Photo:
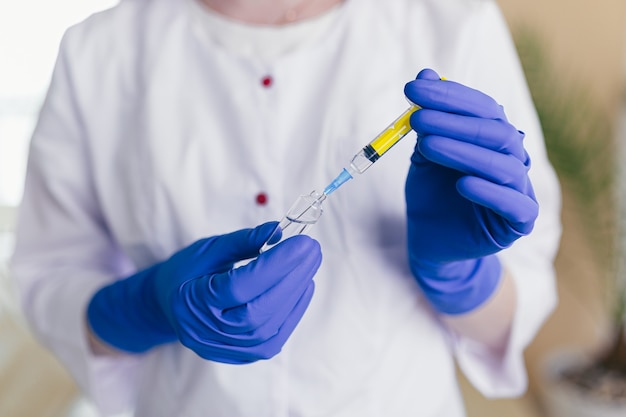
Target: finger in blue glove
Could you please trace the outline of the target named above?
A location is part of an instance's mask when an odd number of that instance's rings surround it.
[[[418,135],[405,188],[407,207],[409,257],[413,273],[426,295],[437,310],[449,314],[460,314],[471,310],[484,302],[496,288],[501,274],[501,267],[495,254],[531,231],[538,213],[538,207],[528,174],[530,159],[523,146],[524,134],[509,123],[502,107],[490,96],[455,82],[441,80],[436,72],[428,69],[421,71],[416,80],[409,82],[405,87],[406,98],[423,108],[412,115],[411,124]]]
[[[253,229],[246,229],[228,234],[200,240],[181,250],[167,260],[103,288],[94,295],[88,307],[88,320],[95,334],[105,342],[121,350],[139,353],[164,343],[179,341],[205,359],[228,363],[247,363],[272,357],[280,351],[302,317],[312,297],[314,289],[313,277],[322,262],[319,244],[308,236],[293,236],[259,256],[259,250],[275,228],[277,222],[270,222]],[[256,257],[241,267],[232,268],[239,261]]]

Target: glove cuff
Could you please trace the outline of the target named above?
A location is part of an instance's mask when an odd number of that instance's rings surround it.
[[[450,315],[458,315],[467,313],[482,305],[493,294],[501,279],[502,269],[499,259],[494,254],[482,258],[444,263],[436,263],[424,261],[418,263],[412,263],[411,268],[417,281],[433,308],[440,313]]]
[[[118,349],[133,353],[142,353],[155,346],[174,341],[177,337],[157,303],[151,283],[153,277],[159,265],[156,265],[124,279],[122,279],[100,289],[91,299],[87,309],[87,318],[93,331],[99,339]]]

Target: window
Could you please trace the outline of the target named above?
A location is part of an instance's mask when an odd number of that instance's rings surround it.
[[[59,43],[66,28],[78,22],[93,13],[117,4],[117,0],[62,0],[58,1],[36,0],[0,1],[0,206],[17,206],[21,199],[26,165],[28,145],[40,107],[46,92],[58,50]]]

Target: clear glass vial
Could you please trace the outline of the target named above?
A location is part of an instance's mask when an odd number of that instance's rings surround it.
[[[320,193],[314,190],[309,195],[302,195],[294,202],[259,252],[264,252],[280,242],[292,236],[305,233],[316,223],[322,214],[322,203],[326,198],[326,194]]]

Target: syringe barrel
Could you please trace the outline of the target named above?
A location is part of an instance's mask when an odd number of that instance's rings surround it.
[[[412,130],[410,123],[410,115],[421,107],[416,105],[412,105],[406,110],[384,130],[352,158],[350,165],[348,169],[351,174],[357,173],[361,174],[366,170],[394,145],[398,142]]]
[[[345,182],[356,174],[362,174],[375,162],[394,145],[411,131],[410,120],[410,115],[421,107],[411,103],[411,106],[406,110],[382,132],[356,154],[352,159],[350,163],[324,190],[324,194],[329,194],[333,192]]]
[[[384,130],[369,143],[364,149],[371,148],[374,154],[368,158],[373,162],[389,150],[394,145],[412,130],[410,123],[410,116],[421,107],[416,105],[412,105],[406,110]]]
[[[352,159],[349,166],[348,171],[352,174],[356,173],[361,174],[368,168],[377,160],[379,156],[370,148],[368,149],[369,145],[368,145],[355,155]]]

